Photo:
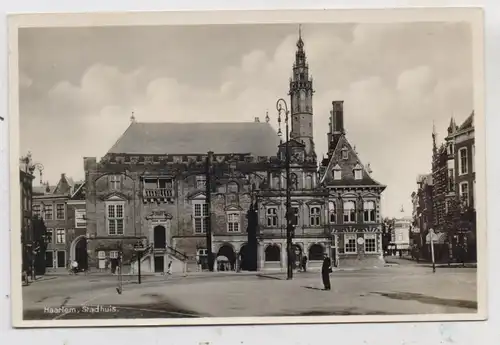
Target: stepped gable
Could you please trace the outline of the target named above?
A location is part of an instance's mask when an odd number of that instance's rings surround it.
[[[324,173],[321,179],[321,183],[327,186],[377,186],[384,187],[381,183],[372,178],[365,167],[360,160],[358,155],[349,142],[344,134],[335,137],[334,139],[336,143],[334,150],[330,152],[328,160],[323,160]],[[355,172],[358,168],[362,171],[362,179],[355,179]],[[334,179],[334,170],[341,170],[341,179]],[[328,163],[325,168],[326,161]]]
[[[276,156],[279,143],[279,139],[275,130],[267,123],[256,122],[198,123],[143,123],[133,122],[108,152],[108,154],[149,154],[153,155],[160,154],[205,154],[209,151],[219,154],[243,153],[258,156]]]

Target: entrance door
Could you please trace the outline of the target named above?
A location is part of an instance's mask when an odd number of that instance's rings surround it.
[[[154,263],[155,273],[160,273],[164,272],[164,256],[155,256],[154,259]]]
[[[87,246],[87,242],[85,238],[81,238],[77,243],[75,247],[75,260],[78,264],[78,268],[80,269],[87,270],[88,268],[88,263]]]
[[[157,249],[165,249],[166,247],[166,230],[164,226],[159,225],[154,228],[154,248]]]
[[[53,255],[53,251],[46,251],[45,254],[45,264],[46,268],[53,268],[54,260]]]
[[[58,251],[57,254],[57,267],[60,268],[65,268],[66,266],[66,255],[65,251]]]

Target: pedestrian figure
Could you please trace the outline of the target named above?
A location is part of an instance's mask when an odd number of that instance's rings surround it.
[[[302,268],[303,272],[306,272],[307,266],[307,256],[304,255],[302,258]]]
[[[168,265],[166,273],[169,275],[171,275],[172,271],[171,272],[172,261],[170,261]]]
[[[75,274],[76,275],[78,271],[78,263],[75,259],[71,264],[73,274]]]
[[[331,290],[330,279],[330,274],[332,271],[331,264],[331,260],[326,254],[325,257],[323,261],[322,269],[321,271],[323,284],[324,286],[324,290]]]

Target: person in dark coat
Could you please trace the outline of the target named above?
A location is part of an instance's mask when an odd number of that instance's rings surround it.
[[[302,258],[302,266],[303,272],[306,272],[307,268],[307,256],[304,255]]]
[[[321,271],[323,284],[324,286],[324,290],[331,290],[330,279],[330,273],[332,272],[331,263],[331,259],[327,256],[325,254],[325,257],[323,261],[322,269]]]

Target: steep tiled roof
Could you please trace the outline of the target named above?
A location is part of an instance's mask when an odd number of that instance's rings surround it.
[[[458,130],[460,131],[463,130],[470,128],[473,128],[474,124],[473,125],[474,112],[474,110],[469,116],[460,126]]]
[[[230,123],[141,123],[133,122],[108,152],[116,154],[205,154],[209,151],[216,153],[248,153],[258,156],[275,156],[278,150],[279,140],[276,132],[268,123],[252,122]]]
[[[328,165],[324,170],[324,174],[322,177],[322,182],[329,186],[382,186],[382,184],[372,178],[360,160],[357,154],[348,141],[345,135],[341,135],[335,139],[337,143],[333,152],[331,153]],[[362,172],[362,179],[355,179],[355,175],[354,171],[359,168]],[[341,179],[337,180],[334,179],[334,170],[341,170]],[[347,159],[343,158],[343,153],[345,150],[347,154]],[[327,162],[323,162],[324,165]]]

